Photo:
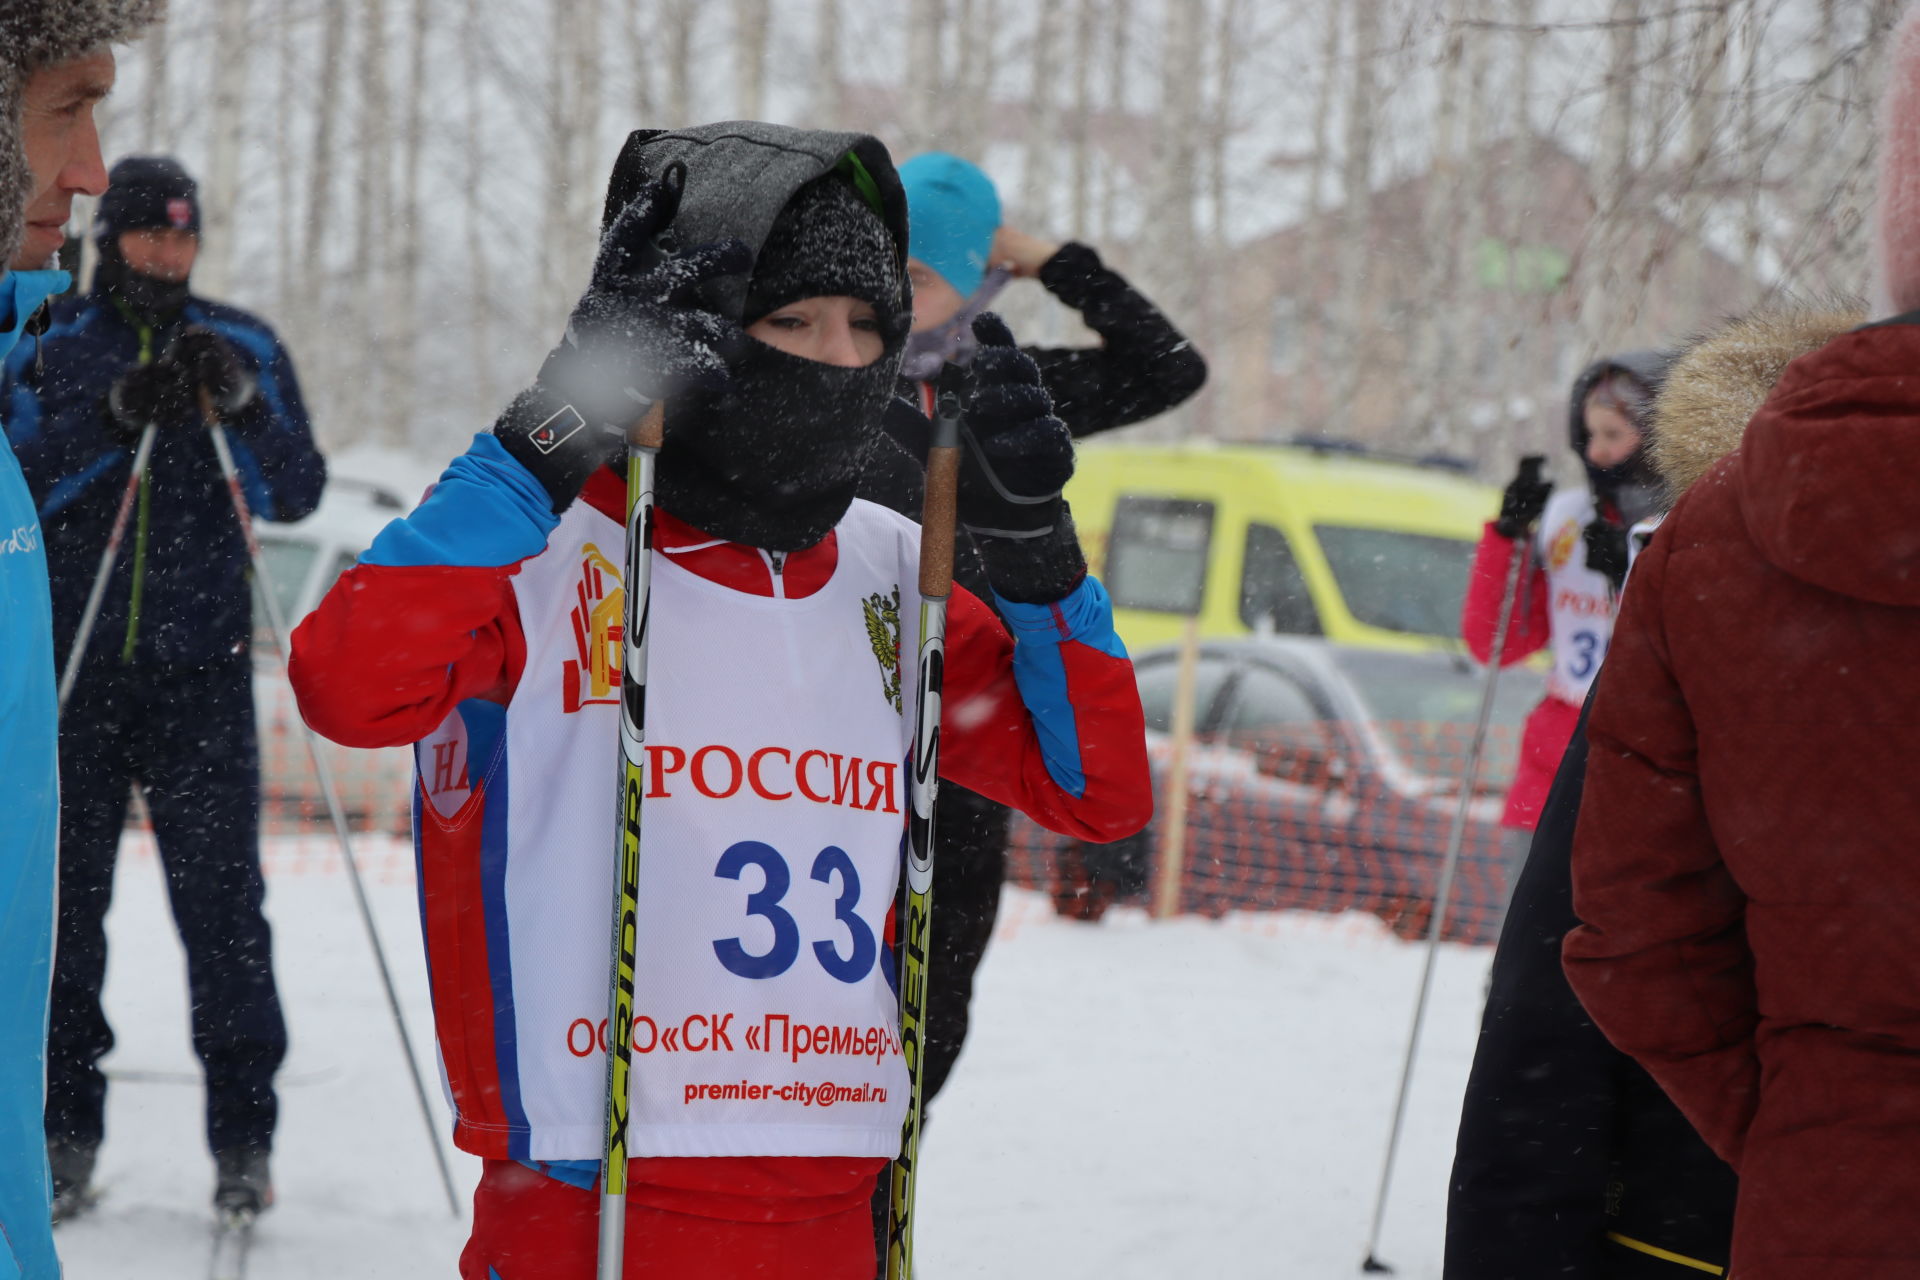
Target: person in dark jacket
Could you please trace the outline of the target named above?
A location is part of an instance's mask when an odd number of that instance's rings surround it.
[[[1573,910],[1571,859],[1589,755],[1584,710],[1543,807],[1496,953],[1487,1007],[1463,1107],[1449,1198],[1445,1275],[1451,1280],[1529,1280],[1537,1275],[1578,1280],[1644,1280],[1724,1273],[1730,1250],[1736,1178],[1643,1068],[1605,1039],[1574,995],[1560,962],[1562,941],[1579,922]],[[1736,322],[1690,345],[1664,377],[1651,417],[1649,458],[1665,494],[1682,494],[1731,449],[1785,366],[1858,322],[1851,313],[1811,309],[1764,313]]]
[[[932,152],[912,157],[898,168],[910,211],[909,277],[913,290],[913,322],[902,369],[902,397],[884,418],[894,448],[879,448],[863,479],[862,496],[918,519],[930,423],[941,393],[965,394],[974,342],[972,324],[1010,279],[1035,278],[1101,336],[1101,345],[1087,348],[1022,348],[1038,365],[1057,414],[1078,438],[1137,423],[1172,409],[1195,394],[1206,381],[1206,363],[1190,341],[1147,299],[1082,243],[1054,244],[1003,225],[997,189],[980,168],[951,154]],[[959,786],[946,785],[937,808],[936,920],[929,988],[925,1098],[930,1104],[948,1079],[967,1037],[973,980],[994,929],[1005,875],[1010,810]],[[986,575],[970,539],[962,532],[956,552],[956,579],[986,599]],[[1083,852],[1066,874],[1079,877],[1077,898],[1087,896],[1091,873]],[[876,1231],[885,1228],[885,1179],[874,1200]]]
[[[246,543],[202,417],[203,400],[225,425],[250,507],[258,518],[288,521],[315,510],[325,478],[290,360],[270,328],[246,312],[192,295],[188,285],[200,228],[196,184],[173,160],[132,157],[115,165],[94,227],[101,257],[90,293],[58,303],[39,350],[15,349],[0,386],[7,432],[39,512],[49,568],[56,658],[67,661],[121,499],[136,443],[151,423],[156,434],[128,530],[61,723],[60,915],[51,1013],[46,1131],[59,1213],[84,1207],[103,1126],[106,1081],[97,1063],[114,1042],[100,1004],[106,948],[103,926],[131,780],[139,785],[151,817],[187,959],[194,1047],[207,1075],[207,1127],[221,1204],[261,1207],[271,1198],[266,1165],[278,1112],[272,1081],[287,1037],[273,978],[258,851],[258,766],[249,651],[251,604]]]

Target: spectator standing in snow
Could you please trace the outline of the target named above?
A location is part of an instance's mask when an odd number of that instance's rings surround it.
[[[890,950],[911,728],[918,527],[856,494],[894,394],[907,331],[906,202],[887,151],[871,137],[739,122],[632,136],[615,169],[593,281],[538,380],[453,464],[419,510],[388,527],[295,634],[292,678],[304,714],[321,732],[350,745],[418,743],[423,914],[441,1054],[457,1114],[455,1142],[485,1159],[462,1276],[588,1277],[593,1271],[606,1070],[593,1028],[606,1011],[608,955],[603,923],[609,906],[619,647],[589,621],[618,596],[625,502],[623,431],[639,397],[666,404],[654,530],[646,721],[649,778],[640,864],[636,1023],[693,1030],[682,1053],[637,1058],[625,1274],[710,1280],[869,1280],[876,1262],[867,1206],[876,1174],[899,1149],[907,1086],[903,1054],[879,1032],[900,1026]],[[1058,495],[1071,471],[1071,443],[1031,362],[989,315],[965,399],[971,466],[959,503],[1000,616],[958,584],[949,611],[940,774],[1081,838],[1112,839],[1142,828],[1151,809],[1142,717],[1130,667]],[[787,1053],[788,1024],[835,1028],[834,1047]],[[644,249],[670,222],[681,253],[655,265]],[[567,415],[582,425],[559,442],[543,441],[542,424]],[[861,1095],[811,1107],[799,1084]],[[650,178],[685,164],[684,195]],[[866,764],[831,789],[842,758]]]
[[[50,1190],[44,1143],[45,1039],[53,942],[58,814],[56,689],[47,573],[40,522],[12,450],[0,441],[0,708],[0,1272],[36,1280],[55,1280],[61,1274],[50,1230]],[[17,3],[0,7],[0,358],[45,321],[44,303],[68,285],[66,273],[51,269],[75,195],[99,195],[107,183],[93,111],[115,82],[113,43],[129,39],[160,14],[154,0],[72,0],[66,3]]]
[[[1558,490],[1522,469],[1506,489],[1498,517],[1488,525],[1476,553],[1463,606],[1462,635],[1477,661],[1490,662],[1504,589],[1515,554],[1527,556],[1500,660],[1507,667],[1547,647],[1553,657],[1545,696],[1527,720],[1503,818],[1508,885],[1517,879],[1534,827],[1592,681],[1607,653],[1617,592],[1627,567],[1629,529],[1656,509],[1659,489],[1646,458],[1641,419],[1664,372],[1667,356],[1643,350],[1600,360],[1576,378],[1570,399],[1569,440],[1586,473],[1587,485]]]
[[[1574,996],[1560,961],[1563,939],[1578,923],[1572,906],[1571,857],[1589,752],[1584,722],[1573,735],[1539,819],[1496,952],[1485,1015],[1464,1102],[1449,1198],[1445,1273],[1449,1280],[1654,1280],[1725,1271],[1732,1233],[1735,1177],[1641,1067],[1606,1041]],[[1787,363],[1859,323],[1856,315],[1789,309],[1755,315],[1700,340],[1678,358],[1664,379],[1650,421],[1650,458],[1667,494],[1682,493],[1733,447]]]
[[[929,421],[939,392],[964,390],[975,343],[969,326],[1010,280],[1035,279],[1099,335],[1100,345],[1082,348],[1022,348],[1036,362],[1057,414],[1077,438],[1144,421],[1172,409],[1196,394],[1207,378],[1205,359],[1167,317],[1085,244],[1051,242],[1004,224],[997,188],[978,166],[951,154],[929,151],[899,166],[912,221],[908,269],[913,288],[913,323],[902,368],[906,398],[922,412],[888,414],[886,428],[914,461],[909,467],[872,467],[864,494],[896,510],[917,515]],[[936,942],[927,1088],[930,1100],[942,1086],[965,1040],[973,978],[992,931],[1005,872],[1008,809],[957,787],[942,791],[941,846],[949,854],[936,871],[946,927]],[[970,545],[961,552],[959,579],[985,598],[986,578]],[[1073,900],[1087,896],[1082,883]]]
[[[949,153],[927,152],[905,161],[898,169],[910,211],[909,275],[913,294],[913,320],[902,368],[904,398],[920,412],[890,412],[886,429],[907,456],[905,464],[885,458],[868,470],[862,496],[917,518],[930,418],[941,391],[964,392],[975,344],[970,326],[1011,280],[1035,279],[1099,335],[1101,345],[1083,348],[1023,348],[1036,363],[1059,416],[1078,438],[1147,420],[1179,405],[1201,389],[1207,374],[1204,358],[1162,312],[1084,244],[1051,242],[1004,224],[997,187],[978,166]],[[936,931],[930,989],[926,1098],[931,1103],[948,1078],[966,1040],[974,977],[992,935],[1005,876],[1009,809],[958,785],[943,788],[937,819],[942,856],[935,869],[941,928]],[[1068,887],[1056,897],[1075,913],[1090,910],[1109,881],[1095,882],[1083,843],[1072,843],[1060,868]],[[969,539],[961,538],[957,578],[985,600],[988,583]],[[883,1229],[887,1188],[884,1177],[874,1200],[876,1230]]]
[[[290,361],[269,327],[244,311],[192,295],[188,284],[200,237],[196,184],[173,160],[134,157],[116,163],[95,219],[99,263],[89,294],[57,302],[39,351],[17,347],[0,382],[6,428],[45,529],[56,652],[66,662],[120,501],[137,441],[150,423],[157,432],[130,526],[61,724],[60,911],[50,1030],[46,1138],[59,1214],[84,1208],[104,1127],[105,1078],[97,1063],[114,1043],[99,1000],[107,956],[104,924],[131,782],[139,785],[152,821],[187,962],[194,1047],[206,1074],[206,1134],[216,1162],[216,1200],[224,1207],[263,1207],[272,1199],[267,1166],[278,1109],[272,1082],[287,1040],[272,970],[258,849],[258,768],[250,654],[251,602],[246,545],[197,401],[205,394],[227,429],[252,512],[265,520],[296,520],[315,509],[325,479]]]
[[[1910,773],[1920,748],[1914,656],[1920,649],[1920,429],[1920,221],[1920,11],[1910,9],[1895,33],[1881,115],[1877,312],[1892,318],[1846,333],[1789,365],[1733,452],[1688,489],[1640,559],[1590,717],[1591,756],[1572,863],[1577,928],[1565,941],[1566,974],[1598,1027],[1644,1066],[1740,1178],[1731,1272],[1743,1280],[1888,1280],[1920,1274],[1920,955],[1913,942],[1920,873],[1913,851],[1920,801]]]

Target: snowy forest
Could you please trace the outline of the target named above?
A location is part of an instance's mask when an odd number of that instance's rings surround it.
[[[171,151],[203,177],[207,224],[198,287],[264,313],[289,339],[327,448],[366,442],[444,457],[529,377],[585,277],[610,162],[629,129],[741,117],[874,131],[901,155],[938,147],[980,161],[1000,184],[1012,226],[1092,244],[1196,336],[1215,372],[1204,395],[1142,433],[1243,441],[1320,435],[1470,459],[1491,477],[1517,454],[1558,444],[1567,379],[1594,351],[1666,344],[1772,295],[1858,294],[1865,288],[1871,109],[1894,0],[1066,0],[487,0],[174,0],[170,21],[129,53],[104,125],[108,155]],[[1033,285],[1009,292],[1005,309],[1026,341],[1077,340]]]

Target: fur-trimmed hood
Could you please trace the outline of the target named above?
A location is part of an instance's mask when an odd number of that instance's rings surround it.
[[[1848,299],[1825,303],[1783,307],[1755,312],[1689,343],[1668,371],[1653,410],[1651,458],[1673,501],[1721,459],[1740,445],[1748,424],[1770,394],[1788,364],[1866,322],[1864,307]]]
[[[0,0],[0,271],[5,271],[20,243],[25,209],[32,192],[32,178],[26,162],[22,136],[22,110],[26,80],[37,70],[78,58],[102,46],[125,41],[163,15],[166,0]]]

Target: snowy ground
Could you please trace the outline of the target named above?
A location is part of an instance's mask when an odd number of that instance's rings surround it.
[[[1042,1275],[1058,1280],[1119,1280],[1176,1275],[1292,1278],[1357,1276],[1421,955],[1365,921],[1293,916],[1152,924],[1132,913],[1090,927],[1054,921],[1041,898],[1014,891],[979,979],[972,1039],[926,1138],[919,1254],[925,1280]],[[279,840],[268,851],[269,907],[294,1045],[282,1077],[283,1121],[275,1170],[281,1204],[261,1226],[252,1275],[264,1280],[453,1276],[464,1231],[445,1205],[347,884],[321,842]],[[201,1133],[200,1089],[187,1037],[183,974],[150,844],[129,836],[112,911],[108,1010],[119,1037],[101,1173],[106,1198],[95,1215],[61,1228],[59,1244],[72,1280],[204,1275],[211,1173]],[[1443,957],[1381,1253],[1405,1277],[1438,1277],[1445,1180],[1488,953],[1451,947]],[[389,840],[363,847],[379,918],[419,1048],[427,1050],[430,1023],[405,851]],[[453,1154],[464,1197],[478,1164]]]

